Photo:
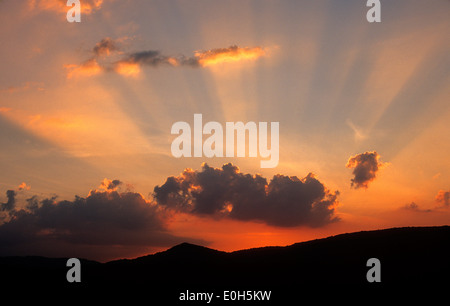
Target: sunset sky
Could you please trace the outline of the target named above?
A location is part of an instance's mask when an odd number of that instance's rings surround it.
[[[450,224],[450,2],[446,0],[407,0],[381,1],[381,23],[368,23],[366,0],[271,1],[267,0],[188,1],[82,0],[81,23],[68,23],[66,0],[0,0],[1,71],[0,84],[0,255],[34,255],[82,257],[101,261],[156,252],[186,241],[225,251],[269,245],[285,245],[347,232],[393,227]],[[260,157],[208,158],[204,157],[176,158],[171,154],[172,124],[182,120],[193,126],[194,114],[203,114],[203,122],[279,122],[279,162],[276,168],[260,168]]]

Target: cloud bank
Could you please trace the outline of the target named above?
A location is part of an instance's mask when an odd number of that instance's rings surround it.
[[[223,218],[244,221],[260,222],[279,227],[292,227],[299,226],[320,227],[339,220],[335,215],[339,191],[331,192],[311,173],[301,179],[295,176],[275,175],[270,181],[258,174],[253,175],[240,172],[237,166],[230,163],[216,169],[203,163],[201,170],[186,169],[178,176],[169,176],[163,185],[154,187],[153,199],[149,200],[119,180],[104,179],[97,188],[90,190],[86,197],[75,196],[74,200],[57,200],[57,196],[43,198],[33,195],[24,201],[17,198],[18,194],[26,195],[30,187],[23,182],[15,190],[6,190],[6,201],[0,204],[0,256],[17,255],[38,255],[56,257],[86,257],[106,260],[124,256],[124,249],[129,250],[131,256],[136,256],[136,249],[142,250],[140,254],[153,247],[168,247],[186,241],[206,245],[204,240],[177,236],[168,229],[176,214],[183,213],[219,220]]]
[[[374,152],[366,152],[350,157],[346,165],[347,168],[354,168],[352,173],[355,177],[351,179],[351,186],[356,189],[361,188],[368,188],[369,183],[373,181],[376,177],[376,175],[380,168],[387,164],[379,161],[380,156],[377,152],[373,151]]]
[[[8,202],[2,204],[2,210],[7,210],[12,218],[0,225],[0,255],[28,255],[65,256],[78,253],[79,249],[101,246],[107,248],[126,246],[170,246],[190,239],[174,236],[167,230],[167,221],[165,212],[146,199],[139,193],[128,191],[122,191],[118,188],[123,184],[118,180],[104,180],[98,189],[91,190],[86,198],[77,196],[71,201],[57,201],[55,197],[39,200],[35,195],[27,200],[27,207],[22,209],[15,209],[15,191],[11,190],[7,191]]]
[[[239,168],[231,164],[226,164],[219,168],[213,168],[204,163],[201,171],[195,171],[187,168],[179,177],[169,176],[164,184],[154,188],[154,198],[158,204],[174,210],[202,216],[227,217],[238,220],[247,221],[260,221],[272,226],[288,227],[304,225],[314,227],[322,226],[338,220],[335,214],[339,192],[331,192],[318,180],[311,173],[302,179],[276,174],[268,184],[267,179],[257,174],[253,175],[240,173]]]

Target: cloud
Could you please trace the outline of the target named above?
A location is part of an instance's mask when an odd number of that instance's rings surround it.
[[[89,77],[98,75],[106,71],[112,71],[111,65],[107,63],[103,63],[102,59],[110,57],[114,53],[120,53],[120,44],[127,38],[120,38],[116,40],[115,40],[108,37],[104,38],[93,47],[91,51],[93,56],[81,64],[68,64],[63,67],[67,69],[67,75],[66,75],[68,79],[74,78],[85,77]]]
[[[0,211],[4,211],[9,212],[15,210],[16,198],[18,192],[24,190],[30,190],[31,187],[29,186],[24,182],[22,182],[17,188],[16,190],[7,190],[6,192],[7,202],[3,203],[0,203]]]
[[[159,51],[155,50],[147,50],[129,53],[116,60],[106,61],[112,53],[120,53],[120,43],[123,39],[114,40],[108,37],[106,37],[96,44],[92,50],[94,56],[79,65],[76,64],[64,65],[68,69],[67,78],[78,77],[85,77],[97,75],[103,72],[114,72],[127,77],[135,77],[139,75],[141,71],[141,67],[145,66],[154,68],[162,66],[175,67],[188,67],[197,68],[210,66],[223,63],[246,61],[252,61],[268,54],[265,48],[259,47],[239,47],[235,45],[227,48],[220,48],[203,51],[196,51],[193,56],[188,57],[184,55],[171,56],[163,54]],[[100,57],[104,60],[99,61]]]
[[[160,205],[174,210],[202,216],[227,217],[238,220],[247,221],[262,221],[269,225],[288,227],[303,225],[314,227],[321,226],[339,220],[334,215],[339,191],[331,192],[310,173],[303,179],[276,174],[268,184],[267,179],[258,174],[254,175],[241,173],[237,167],[229,163],[224,165],[220,168],[213,168],[203,163],[201,172],[187,169],[178,177],[170,176],[166,181],[162,186],[155,186],[153,195],[156,202]]]
[[[122,61],[134,63],[138,63],[144,65],[156,67],[160,65],[165,64],[173,66],[178,66],[178,60],[172,57],[161,55],[159,51],[151,50],[147,50],[149,51],[144,51],[133,53],[129,55],[124,59]]]
[[[101,183],[98,189],[95,189],[94,192],[98,190],[103,191],[114,191],[118,190],[118,187],[123,184],[122,183],[121,181],[116,179],[114,180],[110,180],[106,178],[101,182]]]
[[[67,77],[68,79],[75,78],[91,76],[99,75],[103,71],[103,67],[101,67],[95,58],[92,58],[79,65],[73,64],[63,66],[68,70],[67,73]]]
[[[0,113],[6,113],[12,110],[10,109],[12,108],[7,107],[0,107]]]
[[[37,91],[43,91],[45,90],[43,82],[25,82],[20,85],[16,86],[11,86],[1,89],[0,88],[0,93],[8,93],[12,94],[13,93],[26,91],[30,90]]]
[[[259,47],[244,47],[242,48],[235,45],[227,48],[222,48],[214,49],[206,51],[199,51],[195,52],[195,57],[200,65],[204,67],[218,64],[228,62],[233,62],[245,60],[255,60],[268,54],[263,48]]]
[[[404,206],[403,208],[411,211],[420,212],[435,212],[450,207],[450,191],[441,190],[440,189],[435,197],[435,201],[439,204],[432,209],[421,209],[418,204],[414,203],[416,202],[411,202],[411,203]]]
[[[137,76],[141,71],[141,66],[145,66],[158,67],[162,65],[165,65],[174,67],[179,65],[179,61],[175,58],[167,56],[161,55],[159,51],[151,50],[143,51],[130,54],[124,58],[118,61],[113,64],[114,68],[113,71],[124,76]]]
[[[350,157],[346,165],[347,168],[354,168],[353,173],[354,177],[352,180],[351,178],[352,184],[350,185],[356,189],[361,188],[368,188],[368,184],[376,178],[376,175],[380,168],[388,163],[379,162],[380,156],[377,152],[373,151],[374,152],[367,152],[363,153]]]
[[[0,225],[0,255],[20,254],[22,252],[27,255],[33,254],[67,256],[71,256],[77,253],[78,248],[101,246],[107,248],[122,246],[169,246],[186,240],[186,238],[173,236],[167,229],[167,216],[165,212],[136,192],[120,192],[117,188],[123,184],[118,180],[109,180],[105,179],[98,189],[91,190],[86,198],[76,196],[73,201],[57,201],[56,197],[39,200],[36,195],[26,200],[28,204],[26,208],[18,210],[14,209],[15,199],[15,191],[7,190],[8,202],[2,204],[2,210],[9,209],[12,219]]]
[[[7,190],[6,193],[7,198],[7,202],[3,203],[0,204],[0,211],[10,211],[14,209],[16,201],[15,199],[16,193],[16,191],[12,190]]]
[[[109,56],[112,52],[119,51],[119,47],[116,41],[108,37],[106,37],[96,44],[94,48],[93,47],[93,52],[96,57],[105,56]]]
[[[139,75],[141,71],[139,64],[131,62],[117,62],[115,66],[114,71],[119,74],[124,76],[135,77]]]
[[[233,46],[226,48],[221,48],[204,51],[196,51],[194,57],[187,57],[183,55],[177,56],[169,56],[161,54],[159,51],[153,50],[143,51],[130,54],[125,58],[118,62],[118,64],[125,63],[131,63],[154,67],[165,65],[175,67],[179,66],[200,67],[204,67],[227,62],[234,62],[246,60],[255,60],[258,58],[267,54],[263,48],[259,47],[252,47],[254,48],[246,47],[242,48],[237,46]]]
[[[20,191],[25,190],[29,190],[32,188],[29,186],[24,182],[23,182],[18,186],[18,190]]]
[[[440,204],[445,207],[449,207],[450,205],[450,191],[439,190],[435,198],[436,202]]]
[[[404,206],[403,209],[404,209],[416,212],[424,212],[428,213],[433,211],[430,209],[423,209],[419,208],[419,205],[414,202],[411,202],[411,203]]]
[[[363,140],[367,138],[367,134],[359,127],[354,124],[349,118],[348,120],[347,118],[346,123],[352,130],[354,134],[354,137],[355,141],[359,141]]]

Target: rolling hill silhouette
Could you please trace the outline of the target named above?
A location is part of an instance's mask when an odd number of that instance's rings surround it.
[[[450,226],[422,227],[399,228],[343,234],[321,239],[298,243],[284,247],[267,247],[229,252],[225,252],[187,243],[183,243],[162,252],[133,259],[124,259],[104,263],[82,260],[82,283],[72,284],[66,282],[66,259],[59,259],[40,257],[0,257],[0,264],[2,283],[24,286],[28,284],[34,286],[71,286],[88,287],[107,286],[141,288],[158,292],[180,291],[192,288],[202,288],[238,290],[285,288],[302,288],[355,285],[359,288],[370,286],[400,286],[404,287],[421,285],[434,286],[448,286],[450,271]],[[374,257],[381,261],[381,284],[367,283],[366,274],[370,267],[366,266],[367,260]]]

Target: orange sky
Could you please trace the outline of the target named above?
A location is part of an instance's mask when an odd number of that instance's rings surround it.
[[[146,225],[141,228],[163,231],[165,236],[151,236],[152,242],[147,245],[140,242],[133,245],[108,242],[110,256],[102,249],[103,242],[72,242],[74,237],[67,238],[67,250],[78,250],[89,258],[88,243],[95,245],[94,257],[103,259],[135,256],[164,249],[184,238],[226,251],[266,245],[281,245],[353,231],[400,226],[443,225],[450,222],[448,197],[444,195],[449,192],[450,114],[448,15],[449,3],[445,1],[409,1],[383,2],[381,24],[369,24],[365,18],[367,8],[355,0],[337,4],[330,1],[299,1],[276,4],[270,1],[230,1],[226,3],[202,1],[187,4],[175,1],[83,1],[82,23],[67,23],[65,1],[0,1],[3,68],[0,74],[0,116],[1,140],[0,203],[9,206],[7,190],[15,190],[15,210],[28,209],[29,199],[36,195],[40,202],[57,195],[54,205],[65,199],[75,205],[74,196],[85,198],[106,178],[122,181],[120,191],[140,194],[149,206],[156,204],[152,196],[155,186],[162,186],[170,176],[179,176],[187,167],[199,172],[204,162],[218,169],[230,162],[239,167],[241,174],[262,175],[268,182],[277,174],[304,179],[311,172],[329,192],[339,191],[334,214],[339,221],[315,227],[304,224],[291,227],[273,225],[264,220],[240,220],[227,217],[201,216],[191,211],[176,211],[156,227]],[[169,148],[175,136],[170,133],[172,124],[182,120],[192,125],[195,113],[202,113],[204,122],[280,122],[279,163],[276,168],[260,169],[260,158],[174,158]],[[374,171],[376,177],[366,180],[367,188],[351,187],[355,168],[345,168],[350,157],[374,151],[385,165]],[[0,229],[11,220],[13,212],[1,210]],[[36,244],[11,246],[11,252],[26,253]],[[35,229],[29,241],[40,241],[44,229]],[[45,247],[42,255],[53,254],[53,249]],[[48,233],[68,229],[44,228]],[[370,162],[359,170],[365,175]]]

